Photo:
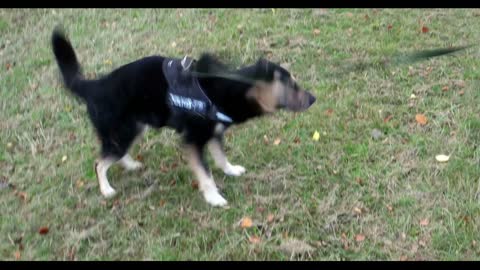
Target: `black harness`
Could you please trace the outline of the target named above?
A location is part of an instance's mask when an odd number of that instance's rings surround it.
[[[186,118],[197,118],[230,124],[234,121],[228,116],[218,110],[217,108],[206,95],[199,83],[197,77],[192,74],[192,63],[196,60],[186,57],[182,59],[166,59],[163,64],[163,71],[168,82],[167,103],[171,111],[171,115],[170,122],[176,122]]]

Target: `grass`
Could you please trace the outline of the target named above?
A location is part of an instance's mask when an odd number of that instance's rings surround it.
[[[480,253],[480,131],[479,52],[477,47],[457,54],[413,64],[380,69],[374,68],[340,77],[326,76],[340,64],[352,59],[370,61],[399,52],[475,43],[479,40],[480,10],[327,10],[208,10],[0,10],[0,178],[0,260],[21,260],[478,260]],[[179,140],[172,130],[150,131],[130,151],[147,166],[140,172],[124,172],[118,165],[109,171],[110,182],[120,193],[116,200],[105,201],[100,194],[92,167],[99,149],[84,107],[62,88],[49,43],[51,32],[57,24],[62,24],[69,34],[85,72],[90,76],[107,73],[113,68],[147,55],[158,54],[181,57],[186,54],[197,56],[205,50],[214,51],[234,64],[251,63],[261,56],[286,64],[299,81],[317,95],[317,103],[307,112],[295,115],[284,112],[233,128],[226,136],[227,151],[231,161],[247,168],[247,174],[239,178],[228,177],[215,168],[213,174],[230,205],[228,210],[209,207],[192,185],[192,175],[180,153]],[[253,218],[254,227],[241,229],[237,224],[245,216]],[[424,127],[416,123],[414,116],[423,113],[429,121]],[[452,155],[447,163],[435,162],[436,154]],[[384,135],[377,141],[370,136],[373,129],[379,129]],[[251,235],[261,238],[258,244],[248,242]],[[311,140],[315,130],[321,134],[319,142]],[[39,235],[39,228],[49,227],[48,234]],[[276,138],[282,139],[278,146],[272,144]],[[426,33],[421,32],[423,24],[430,30]]]

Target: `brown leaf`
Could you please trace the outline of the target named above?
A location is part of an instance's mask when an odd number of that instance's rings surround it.
[[[319,35],[320,34],[320,30],[318,29],[314,29],[313,32],[314,35]]]
[[[163,207],[166,203],[166,201],[162,199],[161,199],[159,203],[160,207]]]
[[[418,124],[419,123],[421,125],[426,125],[427,123],[427,119],[425,115],[423,114],[417,114],[415,117],[415,118]]]
[[[392,25],[388,25],[387,28],[387,30],[390,30],[394,27]]]
[[[420,222],[420,225],[423,226],[428,226],[429,225],[429,221],[426,217],[424,220],[423,218]]]
[[[191,184],[192,188],[194,189],[198,189],[198,187],[199,185],[197,180],[193,180]]]
[[[384,123],[386,123],[390,121],[393,117],[393,115],[391,115],[387,116],[384,120]]]
[[[6,65],[6,70],[10,70],[11,66],[10,62],[9,64],[8,62]]]
[[[297,135],[294,139],[294,143],[296,144],[300,144],[301,141],[299,137]]]
[[[48,233],[49,232],[49,228],[44,226],[45,227],[41,227],[38,232],[40,233],[38,234],[44,235]]]
[[[19,250],[15,251],[14,254],[15,260],[19,260],[21,258],[21,254]]]
[[[386,205],[386,207],[389,212],[393,212],[393,207],[390,205]]]
[[[252,227],[253,223],[252,219],[249,217],[245,217],[241,220],[240,227],[243,228],[248,228]]]
[[[280,138],[276,138],[273,143],[275,145],[279,145],[281,141],[281,139]]]
[[[274,215],[273,214],[269,214],[267,217],[267,222],[269,223],[273,222],[274,218]]]
[[[79,179],[79,180],[76,181],[76,187],[79,188],[83,187],[84,186],[84,182],[83,181]]]
[[[361,242],[365,240],[365,235],[361,234],[357,234],[355,237],[355,241],[357,242]]]
[[[463,91],[465,90],[461,90],[460,92],[459,90],[459,95],[462,96],[463,96],[465,92]]]
[[[429,32],[429,28],[425,26],[423,26],[421,30],[423,34],[424,33],[428,33]]]
[[[327,116],[331,116],[333,113],[334,112],[333,109],[329,108],[331,109],[327,109],[325,112]]]
[[[249,238],[249,242],[253,244],[257,244],[261,242],[261,238],[257,236],[250,236]]]
[[[355,212],[357,214],[362,214],[362,210],[360,208],[356,207],[353,208],[353,212]]]
[[[23,202],[26,202],[27,200],[27,193],[25,192],[18,192],[17,195]]]
[[[446,85],[442,87],[442,91],[445,92],[449,90],[449,87]]]
[[[405,255],[401,255],[399,259],[401,261],[407,261],[408,259],[409,258]]]
[[[353,17],[353,14],[351,12],[347,12],[346,15],[348,17]]]

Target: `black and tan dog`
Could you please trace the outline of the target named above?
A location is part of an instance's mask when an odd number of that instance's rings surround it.
[[[211,173],[204,159],[204,149],[207,144],[216,164],[228,175],[239,176],[245,172],[245,168],[238,165],[232,165],[224,154],[222,138],[224,132],[231,124],[239,124],[256,117],[272,113],[280,109],[295,111],[304,111],[314,103],[315,97],[300,87],[287,70],[274,63],[261,59],[256,64],[236,70],[230,70],[214,57],[205,53],[193,64],[186,66],[183,61],[179,71],[179,59],[171,59],[160,56],[146,57],[120,67],[100,79],[88,80],[83,77],[74,51],[69,41],[58,28],[53,31],[52,40],[53,50],[66,87],[83,100],[87,107],[89,116],[101,142],[101,158],[94,164],[102,195],[112,197],[116,193],[107,180],[107,171],[111,165],[117,162],[129,170],[140,168],[141,163],[132,159],[127,152],[135,138],[140,135],[146,126],[157,128],[166,126],[174,128],[183,136],[189,164],[199,182],[199,188],[208,203],[215,206],[223,206],[228,203],[219,193]],[[181,92],[181,87],[192,88]],[[224,76],[218,76],[220,70]],[[168,75],[169,70],[173,70],[172,74]],[[194,96],[188,98],[188,93]]]

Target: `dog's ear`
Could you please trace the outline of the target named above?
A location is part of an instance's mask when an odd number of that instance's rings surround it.
[[[194,68],[196,72],[207,74],[214,74],[227,71],[228,69],[226,65],[217,57],[214,55],[210,53],[203,53],[196,63]]]

